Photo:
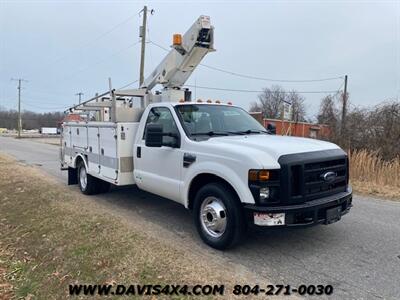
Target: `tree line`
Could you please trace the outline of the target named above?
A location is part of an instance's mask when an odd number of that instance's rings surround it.
[[[57,127],[64,117],[64,112],[57,112],[39,113],[25,110],[21,113],[22,123],[22,128],[30,130],[31,129],[39,129],[42,127]],[[6,128],[11,130],[13,129],[17,129],[18,121],[18,111],[14,110],[7,110],[0,107],[0,128]]]
[[[328,140],[338,144],[343,148],[347,150],[358,150],[365,149],[376,152],[386,159],[390,159],[400,156],[400,102],[394,100],[383,102],[382,104],[368,108],[361,108],[348,103],[344,120],[342,120],[342,108],[344,93],[338,93],[335,95],[329,95],[321,99],[318,113],[316,117],[316,121],[321,124],[329,125],[331,134],[327,137]],[[303,121],[311,121],[307,117],[306,113],[305,98],[294,90],[287,91],[280,86],[276,85],[269,88],[265,88],[262,93],[258,95],[258,100],[250,105],[250,111],[255,111],[262,112],[265,118],[269,118],[280,119],[282,112],[282,103],[287,102],[292,104],[292,121],[296,122]],[[349,100],[349,94],[346,94],[347,100]]]

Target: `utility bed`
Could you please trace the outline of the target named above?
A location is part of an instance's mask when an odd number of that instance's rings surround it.
[[[82,121],[80,122],[68,122],[64,123],[62,134],[61,159],[63,169],[67,167],[75,168],[77,156],[79,153],[87,164],[88,172],[103,180],[107,181],[116,185],[123,185],[134,184],[133,169],[133,146],[139,122],[95,122],[91,121],[87,122]]]

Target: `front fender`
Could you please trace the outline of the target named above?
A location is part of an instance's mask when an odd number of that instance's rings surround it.
[[[237,194],[239,198],[242,203],[255,204],[254,199],[247,184],[247,180],[241,179],[239,175],[230,168],[223,164],[215,162],[203,162],[201,163],[193,164],[188,170],[184,177],[182,182],[185,183],[181,189],[181,198],[183,199],[183,203],[186,208],[190,207],[189,206],[189,192],[193,179],[198,175],[207,173],[212,174],[221,178],[230,184]]]

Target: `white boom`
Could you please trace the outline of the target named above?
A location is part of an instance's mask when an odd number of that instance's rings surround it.
[[[182,87],[194,70],[200,63],[206,54],[216,50],[213,48],[214,36],[214,28],[210,23],[210,17],[206,16],[200,16],[190,28],[183,36],[181,40],[177,42],[175,40],[170,51],[167,55],[151,74],[144,82],[141,87],[150,90],[157,84],[162,84],[165,89]]]
[[[109,84],[109,92],[94,97],[70,108],[65,113],[80,112],[87,114],[90,112],[98,112],[96,119],[104,121],[120,122],[130,120],[137,120],[141,112],[149,103],[165,101],[166,102],[175,102],[183,99],[189,102],[191,95],[190,91],[181,88],[207,53],[215,51],[213,47],[214,41],[214,28],[210,23],[210,17],[206,16],[200,16],[183,36],[179,35],[174,35],[174,41],[170,51],[162,61],[145,81],[139,89],[114,90],[111,86],[111,78]],[[133,97],[137,97],[141,99],[141,110],[133,109],[132,102]],[[162,84],[164,88],[161,92],[152,93],[151,90],[158,84]]]

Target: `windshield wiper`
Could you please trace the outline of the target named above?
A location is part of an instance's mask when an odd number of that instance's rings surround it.
[[[258,134],[262,133],[269,134],[269,132],[264,130],[254,130],[250,129],[248,130],[240,131],[230,132],[228,133],[235,134],[239,134],[243,135],[247,134],[258,133]]]
[[[191,133],[192,136],[204,135],[211,136],[226,136],[229,134],[226,132],[221,132],[210,131],[206,132],[201,132]]]

